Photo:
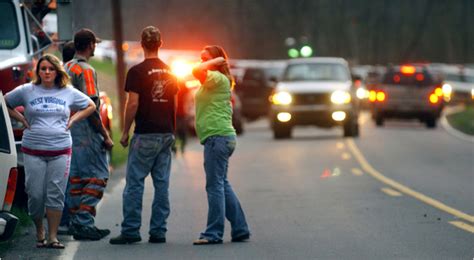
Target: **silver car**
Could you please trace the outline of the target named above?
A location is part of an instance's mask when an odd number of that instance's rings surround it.
[[[271,124],[275,139],[290,138],[293,127],[301,125],[314,125],[319,127],[328,128],[338,126],[343,127],[344,137],[357,137],[359,134],[359,127],[358,123],[359,107],[347,61],[341,58],[326,57],[322,58],[294,59],[289,61],[286,68],[281,81],[277,84],[274,92],[270,98],[272,102],[270,116]]]

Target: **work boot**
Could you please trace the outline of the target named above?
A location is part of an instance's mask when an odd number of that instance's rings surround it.
[[[101,238],[103,238],[109,235],[112,232],[108,229],[100,229],[96,227],[93,228],[101,235]]]
[[[73,235],[73,238],[76,240],[92,240],[94,241],[99,240],[104,237],[99,231],[97,231],[95,227],[79,226],[77,227],[76,225],[75,231]]]
[[[141,237],[131,237],[125,236],[122,234],[118,236],[110,239],[109,242],[111,244],[121,245],[122,244],[130,244],[134,243],[139,242],[141,241]]]

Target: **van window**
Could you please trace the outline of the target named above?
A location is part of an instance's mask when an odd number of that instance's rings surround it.
[[[8,133],[8,129],[6,124],[6,120],[5,120],[3,108],[0,103],[0,153],[11,153],[10,146],[10,142]]]
[[[20,39],[18,28],[18,23],[15,9],[13,4],[9,2],[0,2],[0,49],[13,49],[17,47],[19,43]]]

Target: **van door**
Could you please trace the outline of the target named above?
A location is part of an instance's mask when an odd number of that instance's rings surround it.
[[[10,210],[14,194],[9,194],[6,197],[10,173],[14,169],[16,172],[17,159],[17,155],[11,122],[6,105],[3,94],[0,90],[0,210]],[[16,183],[16,175],[14,178]]]

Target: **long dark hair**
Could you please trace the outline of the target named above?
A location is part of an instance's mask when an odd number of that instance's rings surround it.
[[[227,64],[225,65],[217,66],[216,69],[217,70],[223,74],[229,79],[231,87],[232,88],[234,87],[235,83],[234,79],[230,72],[230,70],[228,64],[228,57],[226,53],[222,47],[215,45],[208,45],[210,46],[205,46],[204,49],[205,50],[210,54],[212,58],[222,57],[226,60]]]
[[[39,75],[40,67],[40,63],[45,60],[52,64],[57,73],[54,81],[56,85],[60,88],[66,87],[69,82],[70,78],[68,74],[66,72],[61,64],[61,61],[55,56],[51,54],[44,54],[38,61],[36,65],[35,76],[32,83],[38,85],[42,83],[41,77]]]

